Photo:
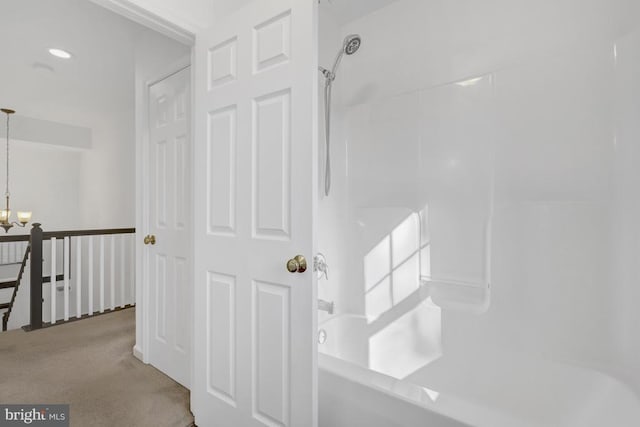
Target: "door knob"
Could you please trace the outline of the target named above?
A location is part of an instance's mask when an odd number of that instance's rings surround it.
[[[307,262],[304,256],[300,255],[296,255],[295,257],[289,260],[286,265],[287,270],[291,273],[297,273],[295,272],[301,273],[305,272],[307,268]]]
[[[156,239],[155,235],[148,235],[144,237],[144,243],[145,245],[152,244],[150,245],[155,245],[156,241]]]

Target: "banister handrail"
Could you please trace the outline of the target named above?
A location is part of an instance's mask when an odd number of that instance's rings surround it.
[[[76,230],[54,231],[43,232],[43,240],[49,240],[53,237],[58,238],[83,236],[98,235],[127,234],[131,234],[135,233],[135,228],[114,228],[110,229],[98,229]],[[0,243],[4,243],[26,241],[30,241],[31,236],[28,233],[23,235],[10,235],[0,236]]]
[[[30,239],[30,235],[28,234],[25,234],[21,235],[6,235],[0,236],[0,243],[8,243],[12,242],[29,241]]]
[[[53,238],[75,237],[80,236],[101,235],[124,234],[131,234],[135,233],[135,228],[113,228],[111,229],[101,229],[79,230],[55,231],[43,232],[43,239],[46,240]]]

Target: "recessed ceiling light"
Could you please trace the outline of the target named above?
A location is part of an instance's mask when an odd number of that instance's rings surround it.
[[[64,50],[55,48],[52,48],[48,50],[50,54],[59,58],[66,59],[70,59],[72,56],[72,54]]]

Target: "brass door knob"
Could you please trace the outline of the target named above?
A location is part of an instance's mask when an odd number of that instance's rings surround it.
[[[155,235],[148,235],[144,237],[144,243],[145,245],[152,244],[150,245],[155,245],[156,241],[156,239]]]
[[[301,273],[305,272],[307,268],[307,262],[304,256],[300,255],[296,255],[295,257],[289,260],[286,265],[287,269],[290,273],[297,273],[295,272]]]

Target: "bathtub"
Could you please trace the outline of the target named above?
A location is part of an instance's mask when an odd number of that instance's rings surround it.
[[[398,378],[369,369],[359,349],[348,348],[350,344],[361,342],[359,336],[367,322],[363,316],[340,314],[320,323],[319,327],[326,335],[326,341],[319,346],[319,425],[323,427],[358,426],[377,427],[402,426],[457,427],[466,426],[489,427],[600,427],[604,426],[633,427],[640,425],[640,401],[635,393],[621,382],[608,375],[591,369],[550,360],[538,359],[516,354],[483,354],[473,353],[461,358],[444,353],[403,378]]]

